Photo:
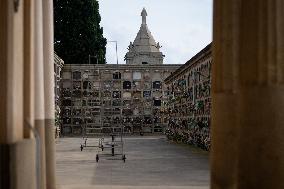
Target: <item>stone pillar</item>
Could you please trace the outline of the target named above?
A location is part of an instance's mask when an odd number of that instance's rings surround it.
[[[24,128],[24,137],[27,138],[32,138],[34,135],[31,128],[25,124],[28,124],[33,127],[34,125],[34,73],[34,40],[33,35],[34,37],[34,0],[25,0],[24,3],[24,58],[24,123],[22,124],[26,125]]]
[[[1,65],[0,74],[0,84],[1,88],[0,93],[0,144],[6,144],[8,139],[7,132],[8,132],[7,123],[7,107],[8,101],[7,103],[8,79],[8,68],[10,57],[9,59],[8,38],[9,31],[8,29],[8,25],[10,21],[8,15],[9,10],[8,5],[9,7],[9,2],[8,0],[4,1],[5,0],[1,1],[0,2],[0,61]]]
[[[212,121],[211,134],[212,139],[211,154],[211,183],[212,189],[237,189],[237,165],[238,161],[237,157],[238,149],[238,140],[239,136],[238,129],[238,108],[237,110],[238,103],[236,100],[238,97],[237,79],[238,77],[237,66],[239,62],[238,51],[238,37],[239,39],[238,29],[239,23],[238,12],[240,5],[240,0],[235,0],[234,2],[226,0],[214,0],[214,7],[213,49],[212,80],[212,106],[211,117]]]
[[[35,134],[33,130],[35,125],[34,108],[35,110],[34,98],[35,100],[34,91],[34,29],[35,27],[34,22],[34,0],[23,0],[24,10],[24,50],[24,78],[23,82],[24,86],[24,109],[23,107],[24,115],[24,140],[20,147],[17,148],[20,154],[20,157],[14,159],[18,162],[23,162],[23,165],[19,164],[17,171],[21,171],[21,176],[22,182],[18,182],[18,188],[24,188],[35,189],[39,184],[38,166],[37,153],[38,153],[37,148],[38,144],[36,139],[34,139]]]
[[[284,189],[284,118],[283,114],[284,110],[284,39],[284,2],[281,0],[271,0],[261,1],[255,0],[247,1],[243,0],[241,9],[240,34],[240,50],[239,75],[240,95],[239,99],[240,109],[240,127],[239,153],[238,178],[238,188],[263,189],[271,188],[276,189]]]
[[[284,2],[280,0],[269,0],[263,1],[253,0],[249,1],[243,0],[230,1],[224,0],[215,0],[214,5],[213,56],[214,60],[213,69],[213,99],[212,122],[212,144],[211,163],[212,175],[211,185],[213,189],[226,189],[230,188],[243,189],[265,189],[269,188],[278,189],[284,188],[284,135],[284,115],[284,71]]]
[[[0,94],[0,144],[9,144],[17,142],[23,139],[23,93],[23,42],[23,7],[20,3],[16,12],[14,9],[13,2],[7,0],[3,0],[0,4],[0,35],[1,33],[0,42],[0,63],[1,67],[0,72],[0,87],[1,85]]]
[[[23,89],[26,83],[24,79],[24,70],[26,70],[27,57],[25,53],[30,53],[25,50],[27,41],[26,37],[27,31],[25,27],[26,19],[26,8],[23,1],[19,1],[18,4],[13,1],[7,0],[0,1],[0,84],[1,88],[0,93],[0,176],[0,188],[11,189],[35,189],[35,148],[34,139],[24,139],[24,113],[26,110],[23,104],[25,104],[25,95],[27,91]]]
[[[45,136],[46,158],[46,189],[56,189],[55,172],[55,124],[55,106],[54,83],[55,85],[54,76],[54,54],[53,41],[54,43],[53,34],[53,0],[43,0],[43,39],[44,47],[43,45],[44,59],[44,77],[45,111]]]
[[[42,0],[36,0],[35,3],[35,41],[34,39],[35,45],[34,44],[35,52],[35,59],[34,57],[35,64],[34,73],[35,85],[34,83],[35,89],[35,127],[38,132],[40,136],[40,143],[41,141],[40,149],[41,153],[40,154],[40,187],[41,189],[45,189],[46,187],[46,161],[45,142],[45,138],[44,117],[45,113],[44,104],[45,106],[44,99],[44,82],[43,47],[43,25],[42,4]]]

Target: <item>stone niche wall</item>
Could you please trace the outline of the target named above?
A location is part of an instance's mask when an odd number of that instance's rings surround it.
[[[141,120],[146,115],[151,119],[155,117],[153,113],[154,109],[160,109],[160,104],[159,100],[165,100],[162,98],[163,82],[164,72],[170,72],[158,67],[153,68],[145,66],[141,67],[131,66],[128,68],[124,66],[112,68],[108,65],[107,68],[98,68],[101,70],[95,73],[94,69],[83,66],[78,67],[72,65],[72,67],[67,67],[63,69],[64,77],[69,79],[63,79],[62,83],[64,91],[64,95],[62,101],[63,108],[70,108],[71,115],[65,115],[66,118],[71,120],[64,120],[63,127],[71,126],[69,131],[68,128],[65,134],[75,135],[81,132],[77,127],[78,118],[84,118],[80,122],[86,133],[89,132],[93,134],[103,132],[100,130],[107,122],[102,120],[106,117],[111,117],[110,125],[110,129],[116,127],[120,124],[117,120],[115,125],[113,121],[114,117],[126,118],[131,120],[139,116]],[[153,131],[154,125],[147,122],[148,129]],[[141,128],[135,128],[139,131],[144,128],[144,123],[141,122]],[[134,121],[130,121],[128,126],[133,127],[132,123],[135,125]],[[95,75],[98,79],[91,79],[90,75]],[[124,110],[124,114],[122,116],[122,110]],[[99,122],[91,121],[93,120],[97,120]],[[132,112],[128,112],[129,108]],[[92,130],[96,127],[96,131]],[[134,128],[130,130],[133,132]]]
[[[71,72],[65,72],[67,71],[63,72],[62,77],[62,79],[71,79],[72,75],[71,76]]]
[[[124,72],[123,77],[124,80],[132,80],[132,73],[130,72]]]

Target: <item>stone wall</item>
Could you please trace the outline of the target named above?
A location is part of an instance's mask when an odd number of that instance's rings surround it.
[[[163,113],[164,105],[167,100],[167,89],[164,83],[164,79],[169,76],[171,72],[175,71],[180,65],[162,65],[158,66],[150,65],[110,65],[64,65],[62,76],[62,104],[61,108],[62,112],[62,122],[63,124],[62,131],[64,135],[74,135],[78,136],[85,135],[96,135],[102,133],[121,132],[123,127],[123,132],[128,133],[162,133],[167,122],[164,118]]]
[[[166,112],[169,118],[168,127],[166,133],[169,138],[177,141],[192,144],[207,150],[210,148],[210,135],[209,137],[210,127],[211,91],[211,66],[212,62],[211,45],[208,45],[196,55],[166,79],[166,83],[169,93],[169,100],[166,107]]]

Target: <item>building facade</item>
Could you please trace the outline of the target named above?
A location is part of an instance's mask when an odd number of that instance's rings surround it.
[[[284,117],[283,83],[284,79],[283,63],[284,39],[282,34],[284,29],[283,18],[284,8],[283,1],[230,1],[214,0],[214,7],[213,37],[214,45],[213,84],[212,97],[212,151],[210,155],[211,169],[211,188],[233,188],[284,189],[283,171],[284,153],[283,147]],[[53,82],[53,51],[51,50],[48,56],[43,56],[39,43],[42,43],[44,47],[53,45],[53,37],[52,1],[30,1],[29,5],[22,1],[2,0],[0,8],[0,48],[1,56],[0,83],[1,87],[0,94],[0,152],[1,156],[0,161],[1,172],[0,177],[0,188],[15,189],[56,188],[55,160],[53,136],[48,134],[53,129],[52,125],[39,125],[45,120],[49,121],[51,117],[46,117],[41,110],[49,111],[47,106],[39,102],[54,102],[53,87],[43,81]],[[23,124],[24,120],[29,120],[31,128],[35,128],[40,135],[40,148],[44,150],[35,158],[38,148],[29,126]],[[44,65],[41,58],[49,62],[50,69],[42,69]],[[38,33],[43,31],[45,39],[49,36],[49,41],[43,39]],[[44,87],[35,89],[34,85]],[[43,13],[43,17],[37,16]],[[40,166],[36,166],[39,162]]]
[[[125,58],[126,64],[137,65],[143,65],[147,64],[154,65],[162,65],[164,56],[162,52],[159,51],[161,47],[159,43],[160,42],[156,43],[147,25],[146,20],[147,13],[145,9],[144,7],[141,13],[142,21],[142,23],[138,33],[133,43],[131,41],[129,46],[128,47],[128,51],[125,56]]]
[[[139,31],[133,43],[130,43],[125,58],[126,64],[84,65],[80,64],[64,65],[62,75],[62,106],[61,104],[62,131],[64,135],[93,135],[103,133],[121,132],[128,133],[159,133],[163,132],[167,121],[163,113],[165,103],[168,99],[167,95],[168,93],[167,88],[164,83],[164,80],[181,65],[175,64],[163,64],[164,55],[160,50],[160,44],[156,43],[147,26],[146,21],[147,12],[144,8],[141,14],[142,18],[142,23]]]
[[[165,113],[169,118],[168,127],[166,133],[169,138],[178,141],[195,145],[202,148],[209,150],[210,146],[210,120],[211,98],[211,71],[212,59],[211,44],[207,46],[174,72],[169,77],[165,79],[165,83],[169,92],[169,99],[166,105]]]

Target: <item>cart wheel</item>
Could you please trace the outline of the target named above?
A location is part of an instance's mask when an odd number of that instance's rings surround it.
[[[99,160],[99,157],[97,153],[96,158],[96,162],[100,161]]]
[[[83,150],[83,146],[82,143],[80,147],[81,151]]]
[[[124,162],[125,164],[126,158],[126,157],[127,156],[123,155],[122,159]]]

